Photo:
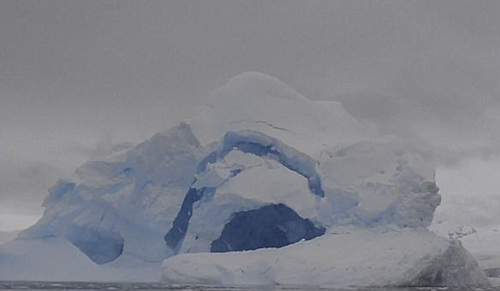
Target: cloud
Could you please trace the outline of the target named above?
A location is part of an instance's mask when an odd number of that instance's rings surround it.
[[[70,137],[52,136],[49,140],[57,142],[53,144],[44,144],[47,140],[40,140],[35,148],[30,142],[33,137],[27,136],[5,135],[11,142],[4,142],[0,158],[0,209],[4,209],[3,214],[19,214],[16,219],[32,218],[36,219],[43,211],[40,206],[48,193],[48,189],[61,179],[74,179],[74,170],[86,161],[101,159],[115,152],[131,147],[134,143],[126,142],[115,142],[111,135],[107,135],[96,141],[92,139],[82,139],[82,137]]]
[[[497,119],[500,114],[500,72],[490,71],[478,64],[471,64],[460,58],[451,58],[442,56],[411,62],[383,88],[369,88],[360,93],[347,94],[336,97],[353,116],[376,127],[381,134],[394,134],[420,144],[430,152],[442,163],[448,164],[472,157],[483,158],[500,153],[500,124]],[[473,59],[475,54],[471,53],[468,57]]]
[[[29,209],[30,214],[35,215],[40,214],[39,207],[44,197],[48,194],[47,189],[65,174],[58,168],[46,162],[35,161],[31,162],[27,161],[7,161],[3,160],[0,169],[0,207],[7,209],[17,209],[17,211],[10,211],[13,213]]]
[[[237,0],[191,1],[81,1],[77,0],[17,1],[1,2],[0,17],[0,165],[0,203],[19,197],[31,205],[30,197],[39,202],[55,179],[67,176],[86,159],[97,158],[109,152],[115,143],[122,140],[138,142],[172,126],[191,112],[191,108],[204,102],[204,97],[238,73],[250,70],[271,74],[311,99],[340,100],[351,114],[385,134],[399,135],[414,144],[440,165],[454,165],[469,157],[491,158],[500,151],[500,112],[499,95],[500,73],[500,1],[406,1],[376,0],[372,1],[274,0],[241,1]]]
[[[443,222],[453,227],[464,225],[468,225],[476,227],[486,226],[498,226],[498,221],[500,221],[500,214],[497,209],[500,209],[500,198],[498,191],[500,184],[497,177],[500,170],[500,159],[498,156],[487,161],[469,160],[465,161],[460,165],[451,169],[447,169],[438,172],[436,177],[443,199],[442,204],[437,210],[435,214],[435,221],[439,223]]]
[[[439,164],[452,165],[468,158],[489,158],[500,153],[500,53],[497,49],[500,45],[500,22],[494,15],[500,11],[500,3],[487,1],[472,4],[461,1],[453,2],[442,1],[438,3],[422,2],[407,2],[389,7],[398,7],[401,17],[387,15],[378,27],[376,23],[371,39],[381,45],[382,50],[368,48],[369,55],[359,54],[355,60],[348,55],[349,64],[332,65],[328,73],[315,82],[320,98],[339,100],[354,117],[375,127],[382,134],[395,134],[420,145]],[[357,45],[369,44],[361,41]]]

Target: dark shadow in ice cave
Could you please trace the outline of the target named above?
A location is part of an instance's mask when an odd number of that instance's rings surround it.
[[[93,261],[98,264],[104,264],[113,261],[122,254],[124,246],[124,238],[115,233],[100,231],[96,229],[92,229],[78,226],[71,226],[66,229],[65,238],[77,247]]]
[[[212,242],[211,247],[211,252],[223,252],[253,250],[261,248],[275,247],[278,248],[297,242],[303,239],[309,240],[325,233],[325,228],[321,227],[316,227],[309,219],[305,219],[299,216],[295,211],[283,204],[274,204],[262,207],[258,209],[239,212],[235,213],[230,221],[225,226],[220,237]]]

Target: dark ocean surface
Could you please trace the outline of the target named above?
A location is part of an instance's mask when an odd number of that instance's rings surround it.
[[[9,281],[0,281],[0,290],[173,290],[186,291],[190,290],[195,291],[216,291],[223,290],[236,291],[259,290],[291,290],[296,291],[333,290],[372,290],[405,291],[417,291],[415,290],[426,291],[455,290],[472,290],[470,289],[461,289],[444,287],[434,288],[423,287],[415,288],[353,288],[337,289],[316,287],[282,286],[215,286],[193,285],[171,285],[163,283],[124,283],[102,282],[41,282]],[[477,290],[500,290],[500,289],[489,288],[487,289],[474,289]]]

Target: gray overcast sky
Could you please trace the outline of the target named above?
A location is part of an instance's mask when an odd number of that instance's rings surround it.
[[[1,0],[0,5],[0,212],[38,215],[41,211],[40,204],[49,186],[59,178],[67,177],[83,161],[101,156],[115,143],[127,140],[137,142],[171,126],[189,113],[193,106],[203,103],[206,95],[238,73],[251,70],[273,75],[311,99],[340,100],[351,114],[385,133],[397,134],[426,146],[440,166],[453,166],[467,158],[494,158],[500,147],[500,1],[377,1],[314,1],[272,0],[183,1]]]

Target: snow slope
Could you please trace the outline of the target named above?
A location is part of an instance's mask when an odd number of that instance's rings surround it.
[[[44,204],[46,211],[38,223],[21,233],[17,240],[0,247],[0,279],[58,279],[54,272],[41,268],[39,261],[53,261],[53,270],[65,269],[65,264],[73,264],[63,273],[73,280],[160,280],[160,265],[163,261],[164,279],[179,282],[217,277],[214,282],[229,283],[214,266],[222,266],[222,273],[238,278],[234,283],[319,285],[330,284],[365,286],[399,284],[463,285],[467,286],[486,285],[485,278],[466,251],[455,243],[440,239],[426,231],[440,202],[433,169],[403,143],[391,137],[375,139],[365,127],[350,116],[339,103],[311,101],[272,77],[260,73],[248,72],[235,77],[211,96],[207,105],[200,108],[192,118],[128,150],[116,153],[103,161],[89,161],[76,171],[76,181],[61,181],[50,189]],[[352,234],[332,235],[339,228],[352,228]],[[337,276],[345,277],[351,281],[328,281]],[[268,277],[261,272],[269,267],[274,275]],[[329,251],[330,261],[323,260],[325,249]],[[379,256],[386,253],[392,256],[390,261]],[[354,259],[357,252],[367,255]],[[274,264],[275,258],[287,264]],[[371,255],[367,253],[370,249],[379,250]],[[306,269],[312,273],[296,273]],[[212,255],[207,252],[226,252]],[[409,275],[401,270],[422,276]]]
[[[149,266],[139,265],[134,268],[114,268],[97,265],[76,247],[65,239],[60,237],[48,237],[39,239],[20,239],[9,242],[1,246],[0,257],[0,280],[41,281],[108,281],[112,282],[121,281],[157,281],[159,274],[157,266],[153,269]]]
[[[6,280],[39,280],[62,281],[103,279],[111,276],[104,274],[101,267],[92,263],[88,257],[65,239],[53,237],[48,237],[43,239],[31,240],[18,240],[10,242],[2,246],[0,256],[0,269],[1,279]],[[67,260],[71,257],[71,261]]]

